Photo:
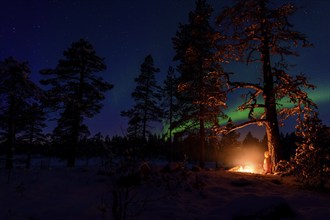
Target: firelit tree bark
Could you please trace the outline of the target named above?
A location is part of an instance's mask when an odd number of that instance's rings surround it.
[[[294,5],[290,4],[283,5],[277,8],[271,8],[268,0],[243,0],[237,2],[234,6],[227,8],[218,16],[217,21],[222,42],[219,46],[219,59],[224,62],[231,62],[240,61],[247,64],[254,63],[261,63],[262,75],[260,83],[231,82],[228,74],[228,84],[231,85],[230,92],[239,88],[244,88],[250,90],[245,101],[239,108],[239,110],[249,110],[249,120],[232,128],[233,130],[253,124],[265,125],[268,142],[268,149],[271,154],[271,158],[273,170],[280,158],[279,116],[286,118],[297,113],[296,107],[302,103],[311,101],[303,90],[304,88],[313,88],[313,86],[307,83],[306,78],[302,76],[291,77],[288,72],[288,65],[285,61],[285,57],[291,55],[297,56],[299,54],[292,49],[297,46],[300,41],[303,46],[310,46],[305,36],[291,28],[293,27],[288,21],[288,16],[294,13],[295,9]],[[278,109],[279,100],[287,99],[293,106],[291,109],[287,108]],[[227,132],[224,128],[217,127],[216,130]],[[258,109],[261,114],[255,114]]]
[[[189,23],[184,25],[180,24],[176,35],[173,39],[174,48],[176,52],[174,59],[179,62],[177,69],[180,74],[178,78],[178,87],[177,98],[180,116],[176,120],[174,124],[179,128],[183,128],[183,132],[190,133],[196,133],[199,137],[199,145],[200,157],[200,164],[203,168],[205,157],[205,145],[206,137],[211,134],[210,124],[217,123],[219,117],[224,117],[223,109],[226,107],[225,102],[226,96],[223,91],[225,84],[225,79],[222,67],[216,59],[216,43],[218,39],[217,33],[210,24],[209,20],[213,11],[212,7],[203,0],[197,0],[195,10],[189,13]]]
[[[276,104],[276,100],[274,88],[274,82],[271,64],[270,53],[270,49],[268,32],[269,28],[267,26],[269,25],[266,17],[266,10],[264,1],[260,1],[260,9],[261,15],[260,19],[261,23],[260,27],[261,31],[261,53],[260,53],[263,72],[264,84],[263,91],[263,95],[265,106],[266,123],[265,124],[266,128],[266,132],[268,139],[268,150],[271,156],[271,164],[274,165],[278,163],[279,159],[280,142],[279,129],[277,115]]]

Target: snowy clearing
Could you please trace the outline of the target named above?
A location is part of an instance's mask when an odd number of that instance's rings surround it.
[[[190,171],[160,172],[161,167],[154,165],[152,175],[138,185],[129,188],[127,199],[127,219],[266,219],[327,219],[330,215],[330,193],[303,190],[298,187],[299,183],[295,182],[293,178],[280,176],[230,172],[222,170],[215,170],[194,172]],[[41,220],[90,219],[113,219],[112,213],[114,189],[118,196],[123,196],[125,191],[117,188],[114,184],[114,176],[102,175],[99,168],[90,166],[70,169],[61,167],[50,169],[34,169],[30,170],[18,169],[13,169],[9,184],[7,180],[8,174],[5,169],[0,169],[0,219],[8,220],[19,219]]]

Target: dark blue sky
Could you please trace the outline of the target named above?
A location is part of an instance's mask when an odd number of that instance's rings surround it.
[[[154,57],[155,65],[161,69],[159,80],[163,81],[169,65],[173,65],[172,60],[174,53],[171,40],[178,28],[179,22],[186,23],[188,19],[188,13],[195,8],[195,0],[58,0],[2,0],[0,10],[0,60],[12,55],[21,61],[28,61],[32,72],[32,79],[37,82],[40,78],[39,73],[40,69],[55,67],[63,52],[75,41],[81,38],[86,38],[92,43],[98,55],[104,57],[108,68],[103,74],[104,78],[115,86],[107,95],[105,105],[100,114],[87,122],[92,133],[100,131],[104,134],[112,135],[117,134],[121,135],[125,134],[127,122],[125,118],[120,117],[120,111],[129,109],[133,103],[130,96],[135,87],[134,79],[139,73],[139,68],[146,55],[150,54]],[[319,106],[321,118],[326,125],[330,126],[330,33],[329,21],[330,17],[330,0],[295,0],[296,5],[304,7],[291,20],[297,29],[306,34],[315,47],[301,50],[301,56],[292,60],[297,66],[293,69],[293,73],[305,73],[318,88],[310,94]],[[227,0],[209,0],[208,2],[215,7],[214,15],[218,14],[224,5],[231,2]],[[234,69],[240,73],[249,72],[249,68],[239,66]]]

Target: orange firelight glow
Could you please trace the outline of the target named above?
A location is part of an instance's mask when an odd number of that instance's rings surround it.
[[[228,171],[235,172],[254,173],[258,174],[262,174],[263,172],[263,166],[262,166],[264,158],[264,150],[262,147],[256,146],[251,146],[247,145],[249,146],[241,146],[234,148],[230,148],[226,151],[223,152],[221,160],[225,162],[223,163],[229,167],[233,167]]]
[[[258,169],[258,167],[254,165],[250,164],[252,165],[246,165],[242,166],[244,165],[234,167],[229,170],[229,171],[234,172],[238,172],[253,173],[260,173],[260,169]]]

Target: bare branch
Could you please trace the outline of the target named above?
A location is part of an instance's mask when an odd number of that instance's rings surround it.
[[[248,121],[247,121],[243,123],[236,125],[235,125],[232,127],[231,128],[225,127],[214,126],[213,129],[216,134],[223,134],[225,135],[235,130],[237,130],[245,127],[250,125],[257,124],[258,126],[262,126],[260,125],[267,123],[267,120],[265,119],[256,119]]]
[[[264,89],[260,86],[256,84],[251,83],[239,82],[230,82],[228,79],[228,84],[233,87],[228,90],[228,92],[234,91],[235,90],[239,88],[253,89],[259,92],[262,92],[263,90]]]

